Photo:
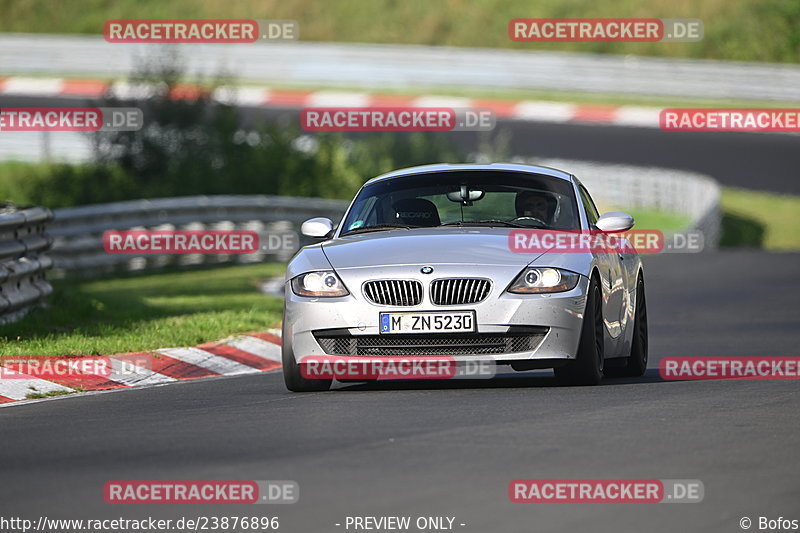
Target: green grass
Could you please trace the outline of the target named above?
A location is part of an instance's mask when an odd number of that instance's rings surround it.
[[[285,267],[282,263],[250,265],[82,282],[74,280],[55,281],[49,308],[34,312],[18,323],[0,327],[0,355],[104,355],[169,347],[189,346],[221,339],[233,334],[259,330],[278,325],[281,321],[282,301],[278,298],[261,294],[256,286],[260,280],[282,274]]]
[[[19,205],[25,205],[38,203],[34,193],[37,184],[47,180],[52,171],[52,167],[46,163],[35,163],[16,161],[2,161],[0,165],[0,199],[13,202]]]
[[[299,21],[301,40],[491,47],[531,50],[562,50],[582,52],[761,61],[796,62],[800,59],[800,3],[792,0],[652,0],[541,0],[533,4],[528,0],[368,0],[170,0],[87,0],[67,2],[53,2],[49,0],[0,0],[0,31],[100,34],[105,20],[113,18],[206,18],[292,19]],[[507,25],[511,18],[549,18],[584,17],[634,17],[697,18],[704,20],[705,40],[695,43],[515,43],[508,38]]]
[[[747,190],[734,188],[724,188],[721,201],[723,213],[723,230],[720,246],[745,246],[777,251],[800,251],[800,196]]]
[[[721,200],[722,224],[721,247],[751,247],[774,251],[800,251],[800,196],[723,187]],[[636,222],[635,229],[657,229],[662,231],[677,230],[687,227],[688,218],[675,214],[649,210],[621,209],[634,216]]]
[[[35,392],[27,394],[26,397],[28,399],[40,399],[50,397],[62,396],[72,394],[80,391],[76,390],[70,391],[60,390],[56,390],[43,393]]]
[[[633,216],[635,221],[634,230],[651,230],[670,231],[686,229],[689,224],[690,220],[687,216],[679,214],[647,209],[620,209]]]
[[[754,107],[763,108],[782,108],[800,105],[800,101],[750,100],[648,95],[633,94],[532,89],[516,89],[481,87],[456,87],[415,85],[410,87],[381,87],[371,88],[348,86],[326,86],[318,84],[300,84],[294,85],[269,83],[269,89],[298,89],[319,91],[370,92],[378,94],[410,96],[446,96],[476,99],[491,99],[517,101],[526,100],[560,102],[604,106],[619,106],[623,105],[664,108],[677,107],[716,108]],[[240,86],[264,86],[263,83],[254,83],[243,80]]]

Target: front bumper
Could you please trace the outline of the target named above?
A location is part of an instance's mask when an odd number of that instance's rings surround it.
[[[426,297],[420,305],[411,307],[378,306],[366,300],[360,291],[360,285],[344,282],[351,291],[351,295],[335,298],[308,298],[295,295],[287,283],[285,294],[284,339],[299,362],[305,356],[331,355],[332,351],[342,351],[343,343],[336,348],[328,339],[334,337],[359,341],[359,345],[388,344],[380,341],[392,337],[397,340],[391,343],[403,345],[398,335],[380,335],[379,330],[379,313],[386,312],[476,310],[476,336],[487,338],[504,338],[527,332],[538,335],[527,347],[524,342],[510,342],[506,345],[513,351],[502,353],[490,353],[483,349],[470,353],[470,349],[462,347],[450,354],[437,350],[429,355],[452,355],[460,360],[485,360],[488,356],[498,362],[556,359],[556,360],[575,359],[580,335],[589,280],[582,276],[574,290],[559,293],[536,295],[518,295],[505,292],[506,285],[495,283],[489,296],[479,304],[443,306],[432,305]],[[368,355],[398,355],[419,356],[426,355],[417,349],[403,355],[396,348]],[[413,334],[414,339],[428,339],[459,336]],[[356,355],[351,352],[337,355]],[[356,346],[355,342],[351,340],[349,346]]]

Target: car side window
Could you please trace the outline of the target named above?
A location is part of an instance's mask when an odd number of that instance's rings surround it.
[[[579,189],[582,202],[587,215],[588,222],[594,226],[599,218],[599,213],[591,197],[586,189],[580,184]]]

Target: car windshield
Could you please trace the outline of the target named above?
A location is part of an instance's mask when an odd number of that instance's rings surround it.
[[[343,224],[342,235],[386,229],[455,226],[517,227],[568,230],[580,228],[577,204],[570,181],[539,174],[504,171],[449,171],[419,174],[383,180],[364,187],[359,193]]]

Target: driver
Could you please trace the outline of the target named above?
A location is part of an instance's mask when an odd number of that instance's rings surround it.
[[[551,195],[538,191],[527,190],[518,192],[515,199],[515,206],[517,217],[532,217],[540,220],[548,224],[552,223],[551,219],[555,211],[556,201]]]

